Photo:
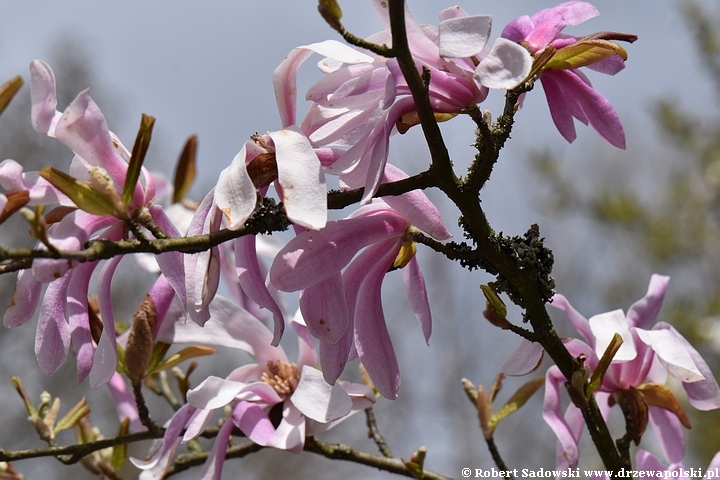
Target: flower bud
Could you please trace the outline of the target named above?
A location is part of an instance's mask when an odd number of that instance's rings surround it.
[[[126,346],[125,355],[125,365],[129,378],[134,382],[140,381],[144,376],[151,359],[155,338],[155,329],[157,318],[157,312],[151,296],[147,295],[138,308],[133,318],[133,322]]]

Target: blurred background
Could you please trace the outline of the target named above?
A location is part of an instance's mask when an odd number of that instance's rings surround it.
[[[628,47],[627,69],[612,77],[589,72],[593,85],[614,104],[626,129],[628,148],[621,152],[603,141],[592,128],[577,124],[578,139],[569,146],[553,126],[541,88],[527,95],[508,143],[482,196],[484,208],[495,230],[518,236],[536,222],[554,253],[556,286],[585,317],[617,308],[626,309],[645,293],[652,272],[673,276],[660,320],[672,323],[693,342],[716,372],[720,370],[720,234],[718,227],[720,172],[718,97],[720,90],[720,13],[714,1],[610,0],[597,4],[602,15],[565,32],[578,35],[607,30],[638,34],[640,40]],[[4,3],[0,28],[0,82],[19,74],[28,80],[27,67],[31,59],[45,59],[56,72],[60,110],[87,86],[107,118],[109,126],[130,149],[143,112],[157,117],[146,167],[170,177],[186,138],[197,134],[199,175],[189,197],[200,200],[251,134],[280,128],[271,81],[272,71],[293,47],[338,37],[317,14],[314,1],[249,1],[129,0],[49,2],[26,0]],[[488,324],[482,317],[485,302],[477,287],[493,278],[478,272],[469,272],[426,249],[418,249],[434,312],[434,332],[428,347],[406,302],[400,272],[388,275],[384,284],[385,313],[398,353],[403,382],[398,401],[379,400],[374,412],[394,454],[406,459],[420,446],[428,447],[426,468],[456,478],[462,467],[489,468],[493,465],[478,427],[476,412],[459,385],[462,376],[488,388],[519,339]],[[44,390],[62,398],[64,412],[85,394],[92,409],[91,420],[107,437],[115,434],[118,420],[105,391],[76,385],[73,359],[49,379],[40,373],[33,353],[34,323],[0,332],[0,448],[16,450],[43,446],[26,422],[26,413],[9,377],[19,374],[33,400]],[[267,450],[225,463],[226,478],[360,479],[392,477],[361,466],[317,457]],[[498,446],[510,468],[553,468],[556,438],[541,419],[542,389],[520,412],[503,421],[495,433]],[[0,118],[0,159],[13,158],[32,171],[49,164],[67,168],[73,154],[61,144],[35,133],[30,126],[29,89],[26,85]],[[719,415],[687,409],[693,423],[685,466],[703,468],[720,448]],[[116,318],[129,320],[154,277],[125,259],[114,283]],[[469,3],[461,5],[469,14],[492,13],[495,39],[509,20],[556,4],[548,0]],[[418,128],[391,142],[390,161],[412,174],[424,170],[430,161]],[[469,119],[457,118],[441,126],[460,175],[473,159],[473,124]],[[79,466],[66,467],[51,458],[16,462],[15,467],[27,478],[97,478]],[[341,2],[346,28],[360,37],[382,29],[368,2]],[[361,413],[321,437],[375,453]],[[209,374],[223,376],[249,358],[228,350],[201,361],[194,384]],[[418,21],[436,25],[438,12],[452,3],[410,1],[409,6]],[[13,220],[0,226],[2,245],[28,245],[26,224]],[[433,191],[427,192],[445,213],[447,226],[460,238],[455,208]],[[300,112],[304,90],[321,76],[310,61],[303,66],[299,86]],[[500,406],[528,378],[506,379],[495,408]],[[0,309],[9,305],[15,277],[0,277]],[[502,92],[492,92],[483,106],[497,116],[503,105]],[[162,422],[172,414],[164,403],[151,399],[154,416]],[[623,419],[614,411],[610,427],[617,438],[623,434]],[[564,318],[556,316],[560,334],[573,334]],[[642,444],[661,457],[649,431]],[[599,467],[597,456],[589,452],[581,465]],[[296,342],[289,335],[282,344],[292,353]],[[67,432],[58,439],[62,445],[75,441]],[[143,456],[146,446],[133,447],[132,454]],[[134,478],[138,473],[128,467],[122,478]],[[520,322],[520,312],[511,308],[511,319]],[[174,478],[194,478],[193,469]]]

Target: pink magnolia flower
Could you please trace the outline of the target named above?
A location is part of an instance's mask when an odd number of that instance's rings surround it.
[[[229,435],[233,427],[237,427],[251,440],[259,444],[298,453],[302,450],[306,437],[316,435],[334,426],[352,414],[372,405],[375,400],[371,390],[364,385],[342,382],[332,386],[325,382],[320,371],[315,368],[316,356],[307,328],[298,314],[291,323],[299,338],[298,363],[290,363],[282,347],[271,347],[272,333],[256,318],[229,300],[218,296],[210,305],[211,317],[202,329],[191,322],[166,322],[159,334],[160,341],[176,343],[201,343],[242,349],[251,354],[258,362],[241,366],[224,378],[210,376],[195,388],[188,392],[188,403],[179,410],[168,423],[164,438],[154,443],[149,460],[132,460],[137,466],[145,471],[140,478],[160,478],[170,462],[178,445],[199,435],[212,421],[215,410],[230,405],[233,412],[225,420],[207,462],[197,478],[219,478]],[[275,426],[270,419],[271,411],[282,415],[282,420]]]
[[[380,291],[383,279],[388,271],[403,267],[405,285],[409,300],[427,341],[431,332],[431,315],[424,282],[408,232],[417,227],[440,239],[447,239],[450,235],[443,225],[437,210],[421,192],[411,192],[404,203],[398,202],[405,210],[402,214],[379,200],[356,211],[346,219],[329,222],[323,230],[302,232],[281,250],[270,269],[270,282],[281,291],[303,291],[300,300],[300,307],[311,334],[320,339],[320,357],[325,379],[333,384],[343,370],[348,360],[358,355],[379,392],[387,398],[396,398],[400,383],[399,369],[383,313]],[[412,205],[408,200],[413,199],[418,202]],[[357,258],[352,259],[362,249]]]
[[[9,327],[26,323],[37,309],[43,284],[49,283],[41,308],[38,322],[35,350],[41,370],[49,376],[65,362],[71,342],[77,354],[79,382],[89,375],[91,386],[95,388],[109,380],[115,371],[116,355],[114,320],[109,284],[121,257],[116,257],[106,262],[100,273],[98,292],[100,312],[104,326],[102,337],[95,349],[90,333],[88,306],[89,281],[99,262],[77,263],[64,260],[35,260],[32,269],[19,273],[12,301],[4,316],[4,324]],[[31,65],[32,124],[37,131],[59,140],[75,153],[70,169],[70,175],[101,190],[106,198],[119,200],[127,171],[130,154],[117,137],[109,131],[104,116],[85,90],[79,94],[63,113],[56,110],[55,80],[50,66],[36,59]],[[128,217],[141,210],[170,236],[180,236],[160,206],[155,205],[155,181],[144,168],[127,207],[117,203],[115,214],[96,214],[76,209],[69,212],[48,228],[48,241],[57,248],[64,250],[80,249],[90,239],[121,240],[125,234],[125,221],[118,217],[121,209],[126,208]],[[30,205],[45,202],[69,206],[73,203],[34,172],[24,173],[18,164],[5,162],[0,169],[3,186],[13,185],[12,189],[27,189],[30,193]],[[179,294],[184,295],[184,277],[180,253],[159,254],[157,260],[168,280]]]
[[[628,391],[634,389],[641,390],[654,384],[664,384],[668,374],[681,381],[691,405],[701,410],[720,408],[720,389],[705,361],[680,333],[664,322],[655,323],[667,288],[669,277],[653,275],[646,296],[633,304],[626,315],[620,310],[599,314],[588,320],[578,313],[562,295],[556,295],[550,305],[564,311],[573,325],[586,342],[574,339],[565,344],[573,356],[586,355],[585,365],[593,372],[615,333],[620,335],[623,341],[604,376],[602,384],[596,394],[599,406],[608,415],[611,397],[620,398]],[[561,468],[574,467],[578,459],[578,442],[584,423],[579,409],[571,404],[563,415],[561,408],[560,387],[567,381],[556,366],[547,371],[543,417],[559,438],[557,463]],[[657,433],[665,455],[671,462],[679,462],[684,456],[684,443],[680,418],[670,410],[649,404],[649,419]]]
[[[344,174],[362,164],[366,177],[363,202],[367,204],[379,186],[387,159],[389,137],[396,124],[401,121],[409,126],[417,123],[414,103],[396,60],[359,52],[338,42],[328,41],[295,48],[275,71],[274,78],[276,96],[283,125],[296,125],[296,75],[301,64],[314,52],[326,56],[318,65],[327,76],[308,89],[306,98],[313,102],[300,127],[317,150],[326,147],[328,173]],[[491,24],[489,15],[469,16],[457,6],[440,12],[440,29],[427,25],[419,25],[407,10],[406,21],[409,43],[419,71],[427,67],[431,74],[429,94],[435,113],[452,116],[484,100],[487,94],[487,88],[513,88],[528,76],[532,60],[524,48],[501,38],[488,51],[486,47]],[[372,0],[372,4],[386,29],[368,38],[373,43],[391,45],[391,38],[387,2]],[[331,148],[351,146],[347,152]]]
[[[546,95],[552,118],[559,131],[568,142],[575,141],[576,134],[573,118],[585,124],[590,124],[603,138],[616,147],[624,149],[626,144],[624,131],[618,115],[610,103],[592,87],[589,80],[579,69],[562,66],[555,68],[546,68],[539,77]],[[559,50],[574,44],[580,39],[560,33],[564,28],[582,23],[598,15],[598,10],[589,3],[578,1],[570,1],[551,8],[542,10],[531,16],[522,16],[509,23],[502,32],[502,37],[525,44],[533,55],[550,46]],[[594,70],[613,75],[624,68],[624,61],[619,55],[611,55],[588,66]]]

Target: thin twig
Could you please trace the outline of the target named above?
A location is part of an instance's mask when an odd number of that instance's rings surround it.
[[[368,437],[373,439],[382,455],[387,458],[394,458],[394,457],[385,439],[378,428],[374,411],[372,407],[365,408],[366,422],[368,429]]]

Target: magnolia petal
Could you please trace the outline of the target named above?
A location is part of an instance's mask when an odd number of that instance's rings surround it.
[[[560,393],[560,386],[565,384],[566,380],[557,367],[551,367],[546,374],[545,393],[543,407],[543,418],[553,431],[558,439],[558,458],[563,458],[569,467],[574,468],[577,464],[579,456],[578,441],[571,427],[568,423],[562,411],[562,397]],[[570,409],[577,408],[571,405]]]
[[[340,271],[324,280],[306,288],[300,295],[300,309],[311,334],[322,341],[329,343],[336,343],[345,332],[348,327],[349,319],[348,309],[345,299],[345,292]]]
[[[411,307],[420,325],[427,344],[429,344],[429,340],[432,330],[432,318],[425,281],[419,266],[419,263],[416,256],[413,257],[403,270],[403,275],[406,293]]]
[[[510,376],[523,376],[537,369],[542,361],[544,351],[543,346],[536,342],[531,342],[525,339],[521,339],[521,342],[511,356],[505,363],[501,369],[501,373]]]
[[[285,321],[282,310],[268,289],[258,261],[257,250],[257,237],[253,235],[245,235],[235,240],[235,264],[238,281],[243,291],[251,301],[255,302],[260,307],[272,311],[274,323],[274,332],[271,343],[274,347],[278,345],[284,331]]]
[[[306,365],[313,366],[317,365],[317,356],[310,333],[303,318],[300,310],[298,308],[291,322],[291,326],[298,336],[298,359],[296,364],[300,368]]]
[[[613,358],[613,362],[625,362],[633,360],[637,357],[637,352],[632,334],[628,327],[628,323],[622,310],[615,310],[613,311],[600,314],[594,316],[589,319],[590,328],[595,339],[595,351],[598,358],[602,358],[605,351],[616,333],[622,337],[623,342]]]
[[[526,79],[532,67],[532,58],[525,48],[507,39],[498,38],[488,54],[479,64],[476,69],[474,75],[478,82],[489,88],[506,89],[513,89]]]
[[[235,407],[232,414],[233,422],[250,440],[260,445],[267,446],[275,431],[275,429],[266,412],[259,406],[250,402],[241,401]]]
[[[534,28],[524,39],[530,44],[534,51],[544,47],[557,37],[565,27],[570,26],[577,25],[599,15],[599,11],[592,5],[586,2],[576,1],[571,1],[560,4],[554,7],[542,10],[533,15],[531,19]]]
[[[450,18],[439,22],[439,44],[438,42],[439,53],[441,57],[454,57],[461,58],[473,56],[481,52],[487,43],[491,28],[492,20],[492,16],[488,15],[477,15],[473,16],[469,16]]]
[[[371,63],[374,59],[340,42],[332,40],[322,42],[296,48],[292,50],[275,70],[273,74],[273,85],[277,103],[283,127],[296,124],[297,73],[301,65],[314,53],[348,64],[363,63]]]
[[[73,347],[76,353],[78,372],[78,383],[82,382],[88,375],[92,366],[94,354],[94,347],[90,329],[90,324],[88,310],[88,293],[91,276],[99,262],[83,263],[74,269],[67,293],[67,312]]]
[[[19,272],[16,282],[11,302],[4,314],[3,323],[5,327],[10,328],[24,324],[32,318],[37,308],[42,288],[42,284],[35,280],[31,270],[23,270]]]
[[[365,270],[364,278],[358,289],[354,315],[355,325],[355,345],[360,359],[379,393],[389,399],[396,399],[400,385],[399,366],[385,320],[382,307],[381,292],[383,278],[397,255],[399,244],[394,240],[389,240],[365,251],[356,261],[360,261],[363,256],[368,257],[372,255],[374,263]]]
[[[185,280],[185,274],[183,254],[179,252],[166,252],[154,257],[166,280],[175,292],[180,300],[183,307],[187,304],[187,296]],[[177,238],[181,237],[180,233],[160,205],[153,205],[149,209],[154,222],[159,228],[171,238]]]
[[[247,171],[246,164],[246,146],[243,146],[239,153],[235,156],[230,165],[221,172],[216,186],[214,190],[214,201],[227,220],[228,228],[233,230],[242,227],[253,211],[257,202],[257,191]]]
[[[276,257],[270,270],[270,282],[281,291],[296,291],[301,290],[333,275],[346,266],[361,248],[380,241],[403,235],[407,226],[406,220],[394,212],[389,211],[369,217],[348,219],[328,222],[325,228],[317,231],[310,230],[301,233],[287,244]]]
[[[591,347],[595,347],[595,338],[590,327],[588,320],[577,311],[563,295],[559,294],[555,294],[549,303],[553,307],[557,308],[565,312],[570,322],[577,331],[582,335],[584,339]]]
[[[661,322],[654,328],[659,328],[666,329],[673,333],[678,342],[682,344],[694,363],[704,380],[691,383],[682,383],[688,397],[688,401],[697,409],[705,411],[720,408],[720,388],[714,377],[713,373],[698,351],[676,330],[671,326]]]
[[[649,408],[649,418],[656,433],[657,438],[664,455],[666,459],[672,463],[680,462],[684,459],[685,451],[684,433],[681,423],[676,414],[664,408],[652,407]]]
[[[187,402],[197,408],[206,409],[213,409],[220,408],[228,404],[246,387],[246,383],[231,381],[214,376],[210,376],[203,380],[198,386],[187,392]]]
[[[91,387],[95,389],[109,381],[115,372],[117,360],[117,347],[115,335],[115,326],[111,292],[111,280],[122,256],[111,258],[101,270],[98,291],[98,300],[103,326],[103,330],[95,352],[93,364],[89,374],[89,382]]]
[[[345,332],[338,341],[334,343],[330,343],[320,340],[319,345],[319,353],[320,363],[325,381],[330,384],[334,384],[342,373],[347,363],[350,359],[350,353],[352,349],[354,340],[354,329],[350,323]]]
[[[30,91],[32,108],[31,115],[33,128],[39,133],[46,134],[52,137],[54,134],[55,126],[61,115],[57,110],[56,87],[54,73],[47,63],[41,60],[33,60],[30,64]]]
[[[305,417],[324,423],[343,417],[350,412],[352,405],[350,397],[340,384],[330,385],[324,380],[322,372],[313,367],[307,365],[302,367],[300,381],[290,399],[293,404]]]
[[[574,101],[570,96],[565,94],[559,78],[554,75],[562,72],[549,70],[543,73],[541,77],[541,83],[546,96],[552,119],[556,127],[562,136],[570,143],[576,139],[577,135],[573,119],[573,108],[570,102]]]
[[[305,440],[305,419],[299,410],[290,402],[285,402],[283,412],[283,418],[277,429],[267,443],[267,446],[289,451],[296,454],[301,453]]]
[[[327,194],[324,175],[321,164],[307,138],[297,127],[291,126],[283,130],[267,133],[275,145],[278,174],[278,182],[282,189],[283,202],[289,219],[301,226],[312,229],[319,229],[325,226],[327,219]]]
[[[666,292],[670,277],[653,274],[651,278],[647,293],[644,297],[633,304],[628,311],[627,315],[628,323],[632,326],[646,330],[651,328],[656,321],[659,312]]]
[[[195,480],[220,480],[221,478],[223,465],[225,460],[227,448],[229,441],[230,435],[234,426],[233,422],[227,420],[221,427],[206,461],[203,466],[197,474]]]
[[[35,343],[35,350],[40,370],[47,375],[54,373],[64,362],[68,355],[71,335],[65,316],[65,310],[67,294],[67,290],[74,272],[69,272],[49,285],[45,294],[39,315]]]
[[[142,460],[130,457],[131,462],[137,467],[145,471],[153,469],[155,475],[147,478],[159,479],[163,478],[165,471],[177,448],[181,440],[181,434],[187,423],[197,409],[189,404],[185,404],[176,412],[166,426],[165,432],[161,441],[155,441],[151,450],[155,452],[148,460]]]
[[[197,409],[188,422],[187,427],[181,441],[185,442],[197,438],[206,428],[210,423],[214,417],[214,410]]]
[[[271,347],[272,334],[263,323],[244,309],[230,300],[217,295],[210,305],[210,318],[202,328],[193,322],[180,321],[173,323],[163,324],[162,328],[158,335],[158,340],[168,343],[179,343],[186,344],[191,343],[221,346],[241,349],[251,354],[263,365],[270,361],[288,361],[282,347]]]
[[[117,187],[123,185],[128,165],[122,158],[114,145],[105,119],[99,108],[90,97],[87,89],[78,95],[63,113],[62,117],[58,121],[55,134],[56,138],[91,165],[104,168]]]
[[[685,343],[680,340],[680,335],[668,329],[660,329],[648,330],[636,329],[637,334],[642,341],[653,349],[659,358],[661,363],[667,370],[669,374],[685,383],[699,382],[706,378],[698,369]]]
[[[122,375],[116,372],[106,386],[110,395],[116,410],[118,414],[118,418],[121,423],[126,419],[130,419],[130,430],[134,432],[141,431],[146,429],[141,423],[134,396],[129,390]]]

